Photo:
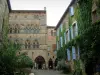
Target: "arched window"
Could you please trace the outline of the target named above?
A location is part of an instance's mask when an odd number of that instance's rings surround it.
[[[26,41],[25,44],[25,49],[29,48],[26,46],[28,46]]]
[[[31,47],[30,41],[28,41],[28,49],[32,48]]]
[[[35,48],[39,48],[39,44],[38,40],[35,40]]]
[[[26,40],[25,45],[25,49],[28,49],[28,40]]]
[[[37,46],[36,48],[39,48],[39,42],[37,41],[36,47]]]
[[[18,26],[17,31],[18,34],[20,32],[20,28]]]
[[[17,33],[17,28],[15,28],[14,31],[14,33]]]
[[[26,40],[25,45],[25,49],[30,49],[31,48],[31,44],[29,40]]]
[[[35,42],[33,42],[33,48],[35,48]]]

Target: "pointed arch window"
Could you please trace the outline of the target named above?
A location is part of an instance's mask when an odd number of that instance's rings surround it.
[[[25,49],[27,49],[31,46],[29,46],[30,44],[29,40],[26,40],[25,45]]]
[[[36,48],[39,48],[39,42],[37,41],[36,47],[37,46]]]
[[[33,42],[33,48],[35,48],[35,42]]]
[[[17,33],[17,28],[15,28],[14,33]]]
[[[32,48],[31,47],[30,41],[28,41],[28,49]]]
[[[39,44],[38,40],[35,40],[35,48],[39,48]]]

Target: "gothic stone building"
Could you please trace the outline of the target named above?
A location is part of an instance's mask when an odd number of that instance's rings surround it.
[[[9,15],[9,32],[8,36],[10,40],[16,44],[20,44],[21,46],[21,52],[19,53],[27,52],[27,55],[32,59],[35,64],[35,68],[39,68],[40,70],[44,65],[44,68],[48,68],[48,57],[47,42],[47,31],[46,16],[46,10],[12,10],[10,14]]]

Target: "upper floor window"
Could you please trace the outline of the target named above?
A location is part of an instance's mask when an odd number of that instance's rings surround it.
[[[66,33],[66,42],[67,44],[70,40],[70,30],[68,29]]]
[[[35,48],[35,43],[33,43],[33,48]]]
[[[53,30],[51,30],[51,36],[53,36]]]
[[[31,44],[29,40],[26,40],[25,45],[25,49],[30,49],[31,48]]]
[[[51,31],[51,36],[56,36],[56,32],[52,30]]]
[[[39,48],[39,44],[38,40],[34,40],[36,41],[33,41],[33,48]]]
[[[70,12],[70,16],[73,16],[74,14],[74,7],[72,5],[69,10]]]
[[[73,28],[73,37],[77,36],[78,34],[78,30],[77,23],[78,22],[74,23]]]
[[[77,22],[76,22],[72,25],[71,30],[71,35],[72,39],[78,35],[78,31]]]
[[[48,46],[48,51],[50,51],[50,46]]]

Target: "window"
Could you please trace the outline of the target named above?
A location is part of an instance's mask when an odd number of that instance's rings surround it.
[[[33,48],[39,48],[39,43],[36,39],[33,43]]]
[[[28,49],[28,46],[26,41],[25,44],[25,49]]]
[[[48,55],[49,57],[49,52]]]
[[[53,30],[51,30],[51,36],[53,36]]]
[[[57,54],[57,51],[55,49],[54,54]]]
[[[26,40],[25,45],[25,49],[30,49],[31,47],[30,41],[28,40]]]
[[[71,33],[72,39],[76,37],[78,35],[78,31],[77,24],[76,22],[72,25],[71,29]]]
[[[74,14],[74,7],[72,5],[70,8],[70,16],[73,16]]]
[[[28,43],[28,49],[32,48],[31,47],[31,45],[29,41]]]
[[[39,44],[37,40],[37,46],[36,44],[37,48],[39,48]]]
[[[73,38],[77,35],[75,34],[76,32],[76,25],[74,23],[73,28]]]
[[[33,48],[35,48],[35,43],[33,43]]]
[[[71,50],[67,49],[67,58],[69,62],[71,59],[70,55],[70,51]]]
[[[76,50],[74,46],[72,46],[72,59],[76,59]]]
[[[17,28],[15,28],[14,33],[17,33]]]
[[[48,46],[48,51],[50,51],[50,46]]]

